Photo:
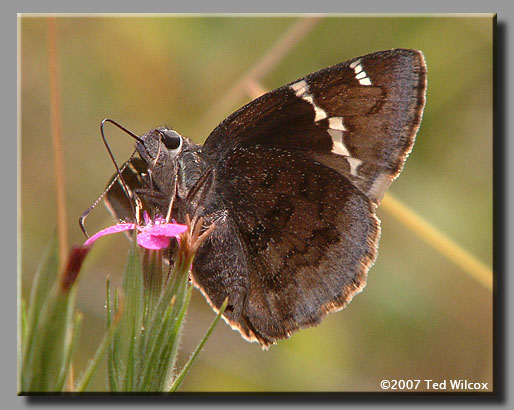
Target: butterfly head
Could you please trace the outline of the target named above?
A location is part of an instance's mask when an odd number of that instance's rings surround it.
[[[137,144],[136,148],[142,159],[146,161],[149,164],[154,164],[154,166],[161,166],[176,161],[177,156],[180,154],[183,144],[183,138],[176,131],[162,127],[151,130],[141,137],[140,141]]]
[[[170,182],[176,178],[177,170],[177,162],[183,147],[183,138],[175,131],[164,127],[160,127],[151,130],[144,134],[138,142],[136,148],[141,158],[145,161],[154,181],[159,188],[165,192]],[[169,182],[164,184],[165,181]]]

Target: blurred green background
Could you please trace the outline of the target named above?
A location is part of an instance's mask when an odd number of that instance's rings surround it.
[[[182,387],[187,391],[379,391],[381,379],[461,379],[492,384],[492,293],[379,208],[383,228],[378,260],[369,273],[368,286],[344,311],[329,315],[321,325],[300,332],[266,351],[244,340],[221,321]],[[78,244],[84,240],[77,223],[78,217],[102,192],[114,169],[99,137],[100,120],[109,116],[139,135],[159,125],[167,125],[200,143],[224,117],[252,98],[246,97],[211,122],[200,119],[218,103],[228,89],[262,57],[299,17],[120,16],[114,17],[58,17],[57,22],[62,122],[70,241]],[[329,65],[375,51],[393,48],[414,48],[424,51],[428,68],[427,104],[418,139],[401,177],[390,188],[400,200],[486,264],[492,266],[492,134],[493,16],[369,17],[325,16],[260,82],[269,90]],[[21,176],[22,292],[27,298],[31,280],[55,227],[55,185],[52,158],[47,47],[47,22],[44,16],[22,16],[20,23]],[[129,242],[121,235],[99,241],[88,259],[79,279],[78,309],[85,314],[75,371],[80,374],[105,332],[105,279],[107,275],[118,285]],[[182,363],[187,358],[215,315],[200,294],[195,290],[184,330]],[[133,149],[132,139],[108,126],[109,143],[121,163]],[[86,221],[90,233],[113,222],[102,205]],[[91,388],[105,390],[105,369],[100,370]]]

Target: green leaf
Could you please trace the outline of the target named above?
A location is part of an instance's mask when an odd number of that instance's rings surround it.
[[[153,365],[153,374],[149,381],[150,383],[146,386],[145,391],[164,391],[168,380],[173,371],[173,367],[176,361],[177,353],[186,310],[192,293],[192,289],[190,286],[188,294],[181,293],[177,295],[176,302],[169,306],[167,311],[155,345]]]
[[[76,348],[80,331],[82,320],[83,318],[81,314],[76,314],[74,320],[73,325],[73,333],[69,339],[65,346],[65,354],[62,366],[61,365],[60,377],[56,383],[56,391],[62,391],[68,375],[71,364],[71,359]]]
[[[34,346],[37,340],[37,331],[42,311],[44,310],[45,302],[52,289],[57,286],[59,261],[58,260],[58,248],[57,235],[54,234],[47,249],[43,259],[35,275],[30,296],[26,321],[22,350],[22,363],[21,382],[22,391],[28,391],[33,382],[31,377],[35,376],[31,370],[34,366],[33,362],[34,358],[35,350]]]
[[[26,329],[23,344],[21,387],[23,392],[53,392],[62,390],[69,371],[69,362],[76,338],[74,334],[77,330],[73,324],[76,288],[73,287],[64,292],[60,285],[59,265],[57,247],[57,238],[54,235],[34,280],[26,322]]]
[[[142,355],[145,355],[145,348],[148,344],[148,338],[150,335],[148,330],[163,291],[163,287],[165,282],[165,277],[163,270],[162,251],[155,251],[143,250],[142,255],[142,265],[144,285],[144,305],[143,328],[141,344],[141,349]],[[140,370],[142,371],[146,364],[142,363]]]
[[[118,353],[116,348],[119,344],[118,332],[114,332],[108,351],[108,361],[107,365],[108,371],[108,378],[109,388],[111,392],[117,392],[119,388],[119,383],[118,382],[119,378],[118,367],[117,365],[118,361]],[[109,280],[107,280],[107,325],[108,329],[111,328],[111,324],[114,317],[111,301],[110,284]],[[118,311],[119,307],[118,298],[117,292],[115,292],[114,299],[114,312]]]
[[[26,336],[27,330],[27,310],[26,303],[23,299],[20,302],[20,316],[21,336],[21,340],[24,341]]]
[[[185,301],[181,310],[176,320],[175,325],[169,338],[172,343],[169,348],[170,354],[170,358],[168,358],[166,368],[161,369],[166,376],[163,382],[162,388],[163,390],[173,382],[171,381],[175,378],[174,369],[175,365],[178,354],[178,349],[181,337],[184,322],[185,314],[191,298],[193,290],[193,286],[189,286],[187,292]]]
[[[123,282],[122,286],[124,294],[123,315],[120,322],[116,349],[118,350],[120,375],[123,375],[123,380],[119,380],[119,384],[124,392],[129,392],[134,391],[136,374],[137,370],[142,327],[143,309],[143,281],[139,250],[134,236],[133,243],[129,253],[123,276]]]
[[[114,311],[118,304],[125,306],[120,324],[115,332],[109,347],[108,362],[109,387],[111,391],[136,392],[165,392],[175,378],[174,367],[178,353],[182,329],[186,312],[192,293],[192,287],[189,283],[189,273],[194,253],[191,243],[186,251],[179,252],[171,274],[163,273],[162,251],[143,250],[142,255],[138,252],[137,241],[134,234],[132,247],[128,257],[123,276],[123,292],[118,297],[116,291],[114,299]],[[111,295],[108,282],[107,289],[107,325],[111,324],[114,316],[111,299]]]
[[[162,251],[148,250],[143,250],[142,255],[142,264],[144,283],[144,287],[146,302],[150,304],[148,305],[150,313],[153,309],[151,304],[159,298],[162,292],[163,287],[165,283],[165,277],[163,274],[163,255]]]
[[[63,387],[58,385],[59,381],[66,377],[67,369],[63,369],[63,365],[66,359],[69,341],[68,339],[73,332],[73,327],[70,320],[74,309],[74,291],[68,292],[61,292],[60,287],[56,286],[44,304],[33,340],[31,358],[25,370],[30,377],[30,382],[26,384],[24,390],[34,392],[38,391],[45,392],[60,391]]]
[[[180,373],[174,381],[169,390],[169,392],[176,392],[181,385],[184,379],[201,350],[214,329],[216,325],[226,308],[228,303],[228,297],[224,302],[221,308],[213,322],[200,342],[188,361]]]
[[[173,337],[173,330],[180,313],[184,306],[185,294],[188,278],[188,269],[183,269],[186,267],[180,267],[174,270],[163,292],[156,305],[147,329],[146,344],[144,347],[144,361],[141,386],[141,391],[162,391],[168,370],[176,359],[170,355],[173,350],[176,356],[176,349],[174,343],[178,344],[179,340]]]
[[[71,330],[70,321],[70,312],[72,308],[70,301],[71,296],[69,292],[63,293],[57,287],[55,300],[50,295],[48,309],[43,311],[43,316],[37,331],[41,335],[36,350],[40,359],[40,374],[43,375],[34,386],[35,390],[46,391],[56,391],[58,387],[55,383],[60,379],[61,374],[62,364],[66,355],[66,339]]]
[[[110,323],[108,331],[106,335],[97,350],[93,359],[90,363],[84,374],[78,384],[75,390],[77,392],[84,392],[91,379],[95,373],[105,353],[112,342],[115,333],[119,322],[118,320],[109,321]]]

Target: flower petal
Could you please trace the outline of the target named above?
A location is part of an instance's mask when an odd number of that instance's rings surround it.
[[[99,238],[106,235],[125,231],[129,230],[133,230],[137,228],[136,224],[130,223],[123,223],[121,224],[117,224],[109,227],[98,232],[89,238],[85,241],[84,246],[88,246],[95,242]]]
[[[175,237],[187,230],[187,226],[185,225],[168,223],[168,224],[153,225],[149,225],[143,228],[144,232],[153,235],[160,236]]]
[[[154,235],[145,231],[138,234],[137,237],[137,241],[138,245],[147,249],[151,249],[155,250],[164,249],[169,246],[170,240],[167,236]]]

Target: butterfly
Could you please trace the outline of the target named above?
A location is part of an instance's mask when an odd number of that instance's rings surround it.
[[[369,54],[323,69],[262,95],[229,116],[214,129],[202,146],[166,127],[156,128],[141,136],[135,147],[140,157],[133,157],[124,165],[121,179],[115,176],[106,197],[107,205],[117,219],[126,221],[134,218],[132,201],[137,196],[151,215],[166,215],[172,203],[171,215],[178,223],[184,223],[186,215],[203,218],[205,227],[215,223],[215,229],[199,249],[192,267],[191,280],[217,312],[227,297],[229,302],[223,316],[227,323],[249,341],[255,341],[266,348],[302,328],[318,324],[326,314],[343,309],[365,286],[368,272],[375,260],[380,233],[380,224],[375,212],[388,187],[401,171],[414,143],[425,105],[426,69],[423,53],[415,50],[394,49]]]

